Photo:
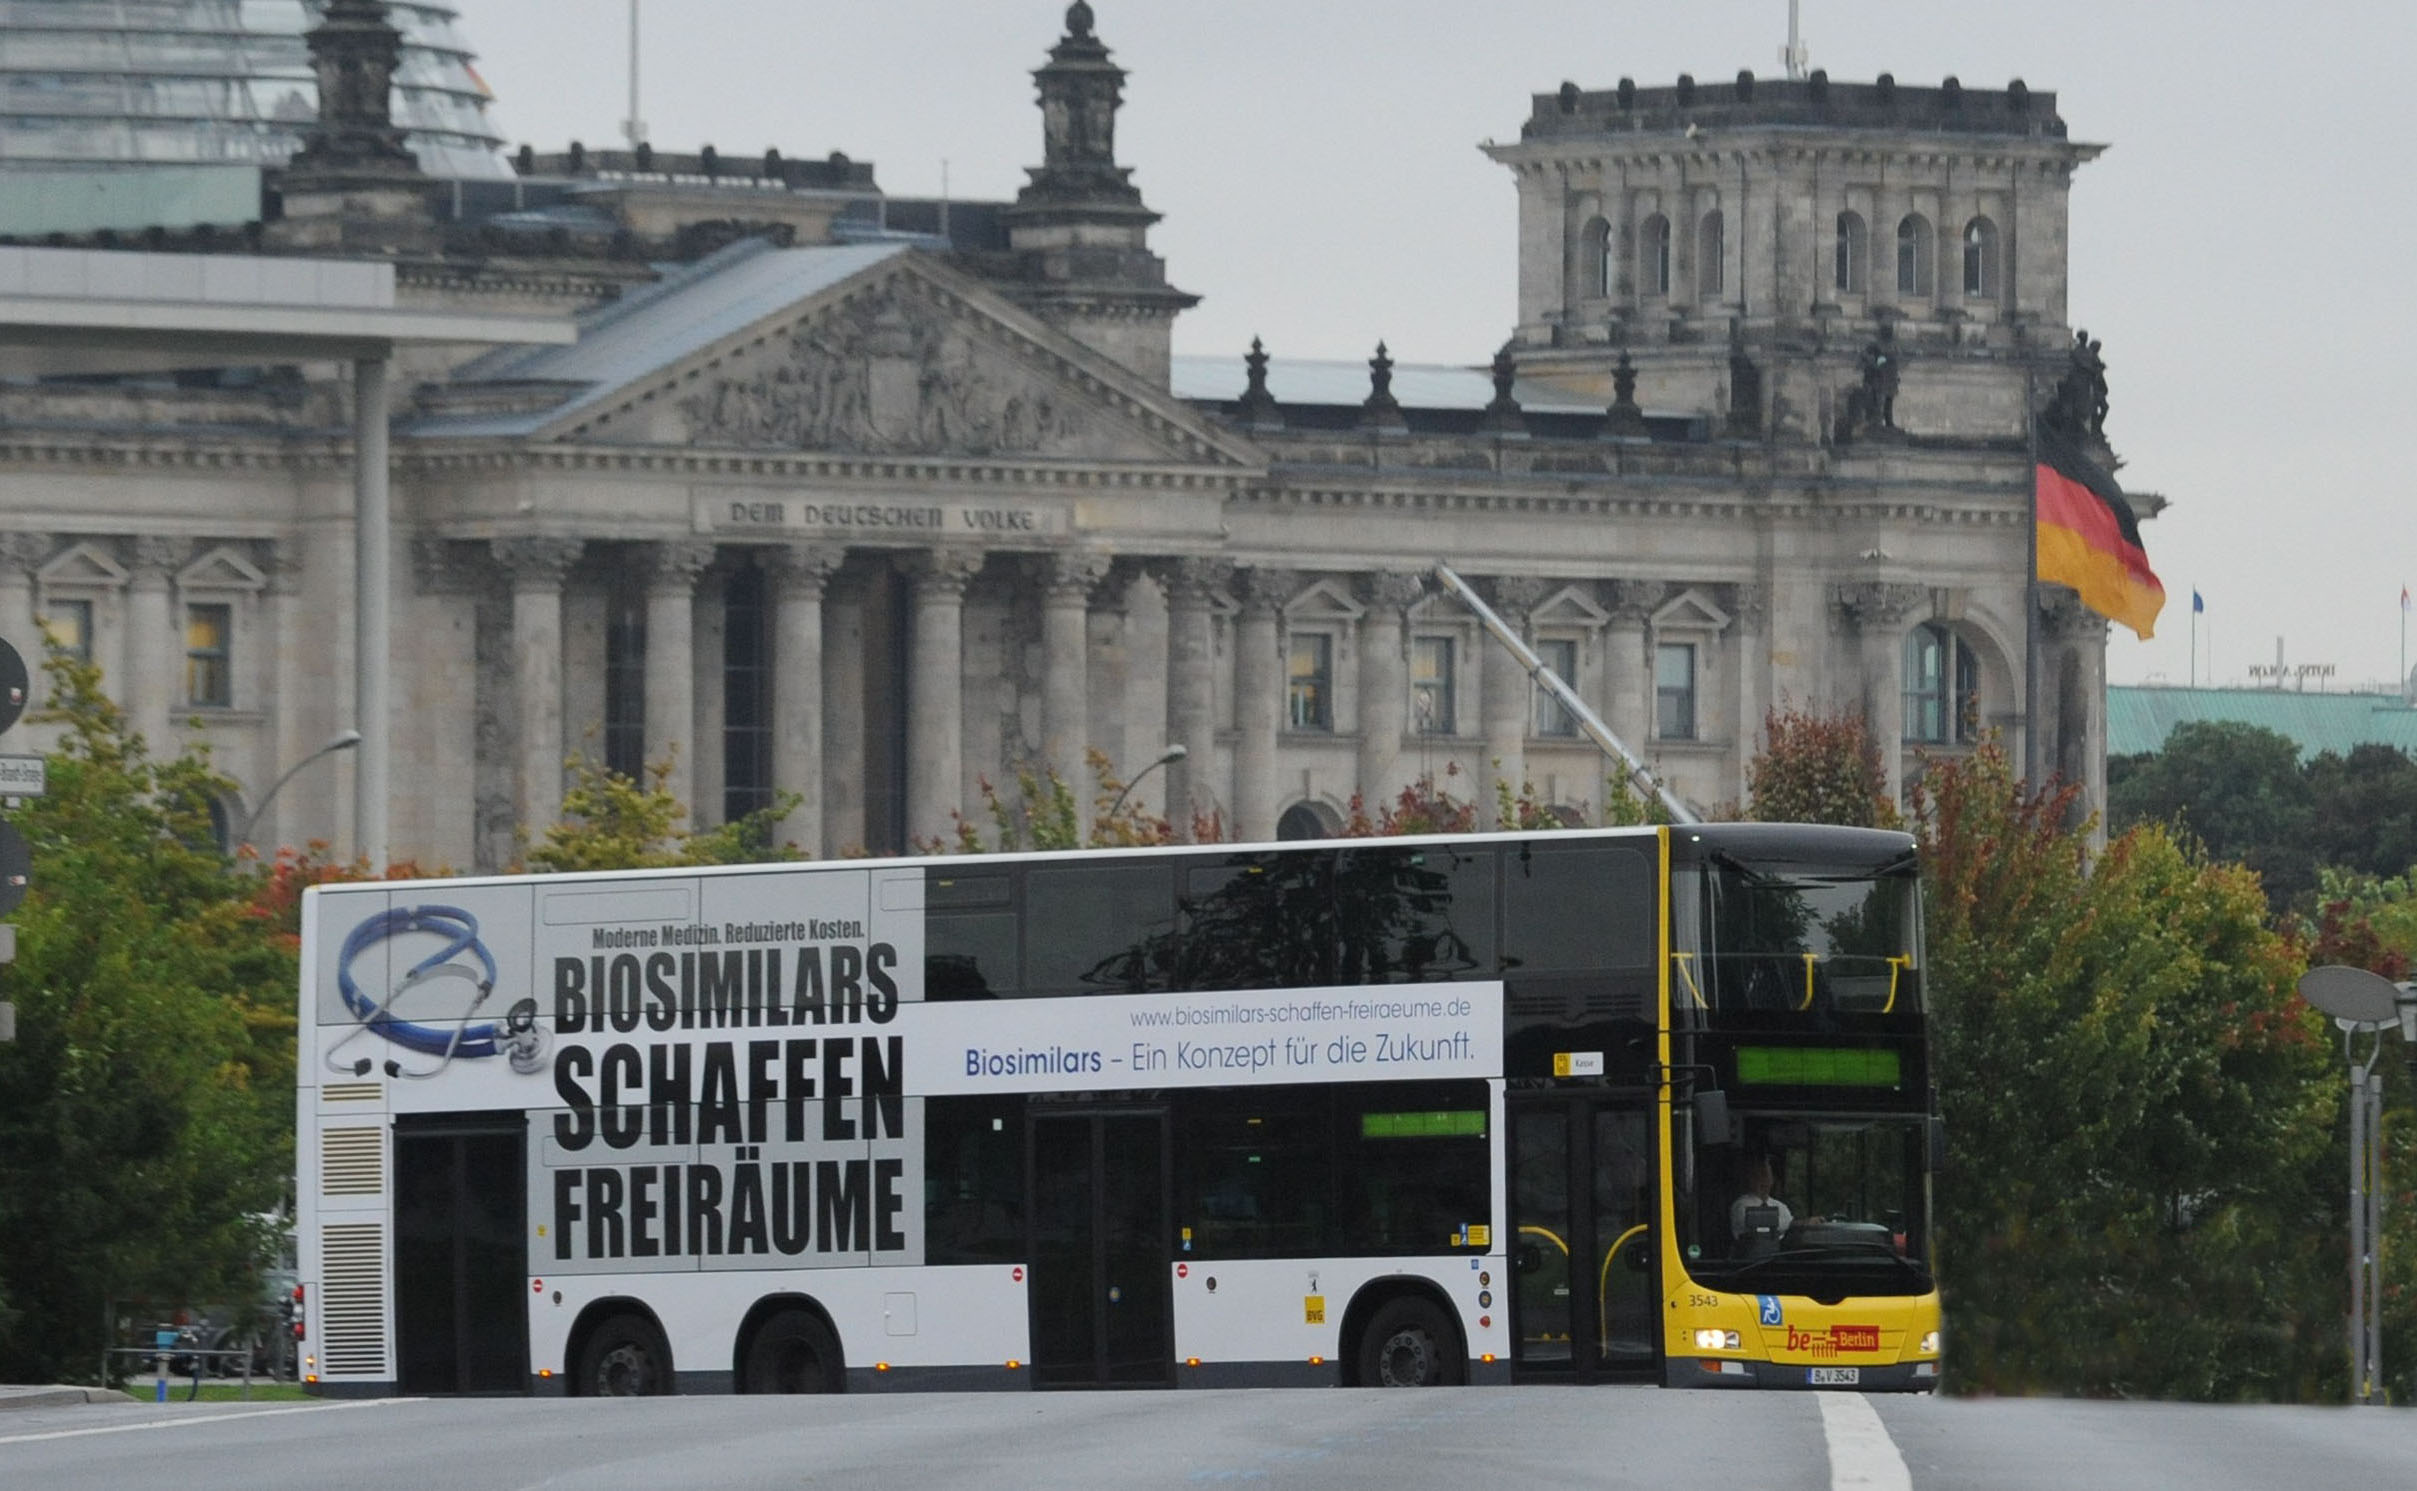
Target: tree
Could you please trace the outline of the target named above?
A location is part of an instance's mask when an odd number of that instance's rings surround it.
[[[541,873],[572,873],[622,869],[752,863],[803,859],[798,847],[776,841],[777,824],[797,806],[797,793],[779,793],[771,804],[715,828],[700,830],[680,826],[688,810],[667,788],[673,758],[646,764],[642,781],[614,771],[583,755],[573,755],[566,763],[573,777],[564,795],[562,816],[527,854],[528,868]]]
[[[2155,824],[2135,828],[2092,859],[2086,827],[2066,828],[2071,789],[2027,790],[1994,742],[1965,759],[1932,761],[1911,800],[1926,859],[1929,965],[1939,1091],[1950,1139],[1950,1169],[1939,1186],[1943,1271],[1958,1381],[1977,1390],[2203,1398],[2309,1398],[2340,1382],[2340,1227],[2328,1156],[2342,1088],[2316,1020],[2292,992],[2301,959],[2268,925],[2256,881]]]
[[[49,661],[54,716],[68,727],[49,764],[48,793],[13,816],[33,847],[34,886],[16,916],[20,954],[7,979],[20,1011],[18,1042],[0,1048],[0,1380],[39,1381],[89,1377],[101,1361],[118,1305],[139,1300],[160,1308],[245,1299],[290,1176],[295,968],[291,949],[262,931],[257,876],[225,860],[210,831],[209,804],[233,789],[200,752],[158,760],[101,691],[98,669],[55,653]]]
[[[2260,874],[2271,905],[2279,909],[2314,886],[2315,857],[2311,841],[2312,801],[2295,742],[2278,732],[2232,721],[2195,721],[2177,726],[2157,753],[2110,776],[2109,823],[2115,833],[2147,821],[2169,824],[2197,836],[2213,859],[2243,863]]]
[[[2313,854],[2318,862],[2377,877],[2403,876],[2417,866],[2417,761],[2398,748],[2376,742],[2354,746],[2346,757],[2326,751],[2309,762],[2306,770]]]
[[[1765,719],[1765,746],[1748,767],[1749,815],[1757,821],[1866,826],[1895,826],[1900,815],[1885,791],[1886,777],[1879,748],[1859,714],[1826,716],[1784,705],[1771,708]]]

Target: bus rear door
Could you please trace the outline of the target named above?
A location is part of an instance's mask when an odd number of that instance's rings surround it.
[[[1034,1382],[1039,1387],[1171,1387],[1174,1373],[1170,1243],[1172,1230],[1167,1116],[1163,1110],[1035,1112],[1030,1119],[1031,1275],[1029,1286]]]

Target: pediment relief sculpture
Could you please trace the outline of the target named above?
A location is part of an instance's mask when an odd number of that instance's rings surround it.
[[[971,321],[892,288],[851,301],[772,340],[752,363],[711,381],[679,403],[693,443],[872,455],[1035,456],[1077,459],[1165,459],[1170,453],[1141,437],[1107,409],[1084,401],[1077,389],[1049,377]]]

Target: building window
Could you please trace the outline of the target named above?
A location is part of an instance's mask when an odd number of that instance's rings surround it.
[[[1979,734],[1978,663],[1972,648],[1943,625],[1932,623],[1916,627],[1907,637],[1904,659],[1904,739],[1919,744],[1954,744],[1973,741]]]
[[[1287,716],[1289,729],[1308,732],[1330,732],[1333,727],[1332,637],[1321,633],[1294,633],[1288,645]]]
[[[93,603],[88,600],[52,600],[47,603],[41,624],[46,645],[80,662],[88,663],[92,660],[93,637]]]
[[[724,620],[724,818],[727,823],[772,804],[773,799],[772,758],[772,685],[763,570],[748,566],[733,572],[726,581]]]
[[[1933,292],[1934,237],[1930,223],[1922,214],[1914,213],[1902,218],[1897,231],[1897,290],[1900,295],[1927,296]]]
[[[1668,296],[1671,284],[1671,227],[1667,217],[1657,213],[1647,217],[1640,226],[1638,241],[1639,295],[1647,297]]]
[[[1692,644],[1661,644],[1656,646],[1656,737],[1667,740],[1692,740],[1697,738],[1696,679],[1696,647]]]
[[[1704,214],[1699,223],[1697,251],[1696,277],[1699,299],[1716,299],[1723,293],[1725,268],[1725,227],[1722,211],[1715,209]]]
[[[1963,292],[1968,299],[1993,299],[1998,295],[1999,263],[1999,243],[1997,229],[1989,217],[1974,217],[1965,227],[1963,242]]]
[[[606,769],[632,780],[642,780],[645,767],[645,688],[646,604],[640,587],[632,585],[616,589],[607,600],[603,749]]]
[[[231,606],[224,604],[196,604],[187,606],[187,657],[185,703],[191,707],[226,708],[232,704],[231,633]]]
[[[1577,720],[1555,696],[1538,687],[1535,733],[1543,737],[1574,737],[1578,732]],[[1577,641],[1565,639],[1545,639],[1534,644],[1539,658],[1552,673],[1574,689],[1578,647]]]
[[[1411,678],[1411,701],[1415,732],[1424,735],[1450,735],[1456,732],[1456,705],[1454,640],[1448,637],[1420,636],[1413,643]]]
[[[1335,837],[1335,827],[1328,815],[1315,805],[1306,802],[1292,805],[1281,815],[1277,828],[1277,839],[1284,842],[1320,840]]]
[[[1839,213],[1836,222],[1834,281],[1836,292],[1841,295],[1861,295],[1866,292],[1868,277],[1868,235],[1864,221],[1858,214],[1850,210]]]
[[[1596,217],[1585,226],[1582,236],[1582,254],[1580,283],[1585,295],[1608,299],[1614,292],[1614,262],[1610,247],[1611,226],[1604,218]]]

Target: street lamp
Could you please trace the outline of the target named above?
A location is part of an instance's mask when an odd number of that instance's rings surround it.
[[[230,837],[230,851],[249,843],[252,831],[269,805],[281,790],[300,771],[320,758],[359,746],[364,738],[360,729],[347,728],[289,767],[270,787],[244,817],[240,826]]]
[[[2298,992],[2314,1008],[2333,1019],[2344,1035],[2350,1090],[2350,1219],[2352,1402],[2381,1404],[2381,1383],[2382,1077],[2375,1072],[2387,1029],[2398,1028],[2410,1046],[2403,1052],[2417,1069],[2417,985],[2397,984],[2367,970],[2332,964],[2308,970],[2297,983]],[[2354,1043],[2361,1032],[2372,1036],[2369,1054],[2361,1063]]]
[[[1119,792],[1104,817],[1113,821],[1126,798],[1151,771],[1185,760],[1188,755],[1187,747],[1179,742],[1168,746],[1162,754],[1140,770]]]

